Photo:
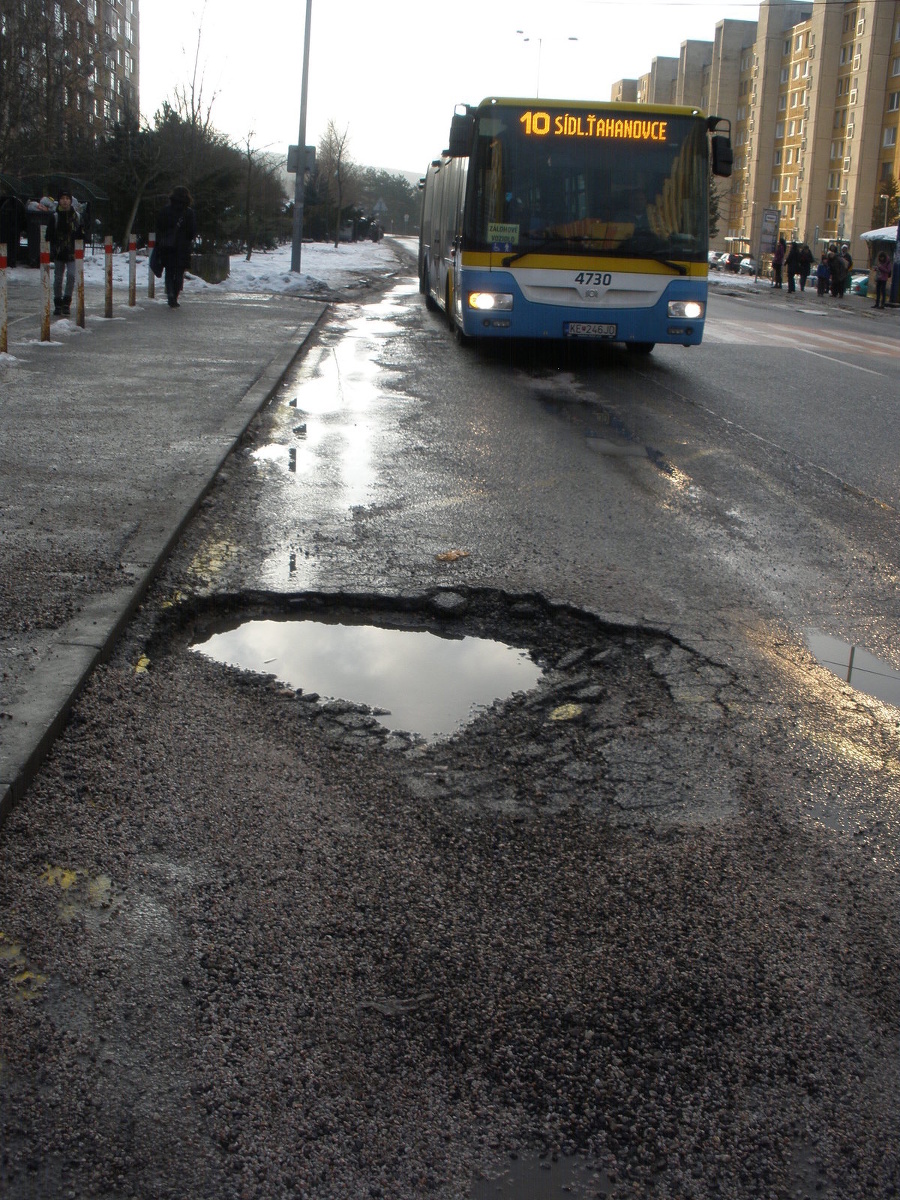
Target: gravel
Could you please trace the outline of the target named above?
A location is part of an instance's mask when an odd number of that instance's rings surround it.
[[[874,1198],[898,1194],[896,881],[862,851],[780,812],[748,746],[740,762],[709,756],[740,693],[725,673],[658,635],[608,630],[589,619],[500,598],[452,604],[453,619],[538,636],[548,670],[539,692],[498,705],[450,742],[393,749],[270,678],[233,671],[186,650],[198,620],[207,625],[216,604],[194,598],[163,619],[163,583],[107,666],[98,671],[40,776],[0,837],[0,1189],[6,1197],[306,1197],[314,1199],[499,1196],[486,1183],[514,1162],[535,1168],[516,1196],[548,1196],[549,1168],[571,1165],[564,1187],[581,1196]],[[654,791],[653,762],[669,771],[658,792],[677,787],[682,759],[694,755],[714,766],[731,793],[727,807],[624,804],[615,797]],[[701,683],[710,721],[706,736],[684,734]],[[551,724],[547,716],[572,694],[594,715]],[[408,600],[405,612],[374,619],[428,621],[430,612]],[[598,787],[610,757],[634,770]],[[583,644],[565,658],[576,625]]]

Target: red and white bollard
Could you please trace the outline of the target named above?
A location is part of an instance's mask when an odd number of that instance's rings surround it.
[[[155,232],[150,232],[148,238],[148,249],[149,253],[148,262],[148,299],[155,299],[155,276],[151,266],[151,262],[155,245]]]
[[[84,265],[84,241],[76,238],[75,245],[75,315],[76,325],[81,328],[85,327]]]
[[[113,240],[111,235],[106,235],[104,239],[104,248],[105,260],[104,264],[105,284],[105,317],[110,319],[113,315]]]
[[[8,295],[7,272],[7,243],[0,243],[0,354],[8,353]]]
[[[51,292],[50,259],[50,250],[48,241],[42,237],[40,243],[40,262],[42,293],[41,324],[41,341],[46,342],[50,340]]]
[[[129,281],[128,304],[130,308],[136,306],[136,238],[134,234],[129,234],[128,244],[129,260]]]

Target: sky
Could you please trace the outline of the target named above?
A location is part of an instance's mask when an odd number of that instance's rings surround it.
[[[645,73],[655,56],[677,56],[684,39],[712,40],[719,19],[757,20],[758,6],[725,1],[695,4],[685,0],[457,0],[450,4],[421,0],[312,0],[306,143],[318,144],[329,120],[348,135],[350,157],[359,164],[420,175],[445,146],[455,105],[475,104],[490,95],[608,101],[613,82]],[[140,98],[142,115],[151,122],[156,109],[192,80],[196,58],[205,106],[212,102],[211,123],[238,145],[246,142],[279,153],[298,141],[306,0],[168,0],[140,0]]]

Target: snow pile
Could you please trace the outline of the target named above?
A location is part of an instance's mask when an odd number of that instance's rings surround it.
[[[395,246],[387,241],[376,242],[340,243],[342,244],[304,243],[301,252],[301,272],[291,274],[292,246],[286,245],[269,252],[255,252],[248,263],[244,254],[230,257],[230,277],[221,284],[211,285],[190,274],[186,277],[185,291],[198,291],[213,287],[223,291],[256,293],[317,294],[327,291],[338,291],[364,278],[381,276],[397,270],[400,262]],[[85,249],[84,276],[86,286],[104,287],[104,253],[102,247],[93,250]],[[112,254],[114,291],[118,296],[129,285],[129,254],[125,252]],[[8,272],[9,287],[26,286],[40,287],[40,271],[20,266]],[[148,254],[141,250],[136,258],[136,286],[139,294],[147,295]],[[395,239],[414,251],[418,243],[414,238]],[[157,286],[162,291],[163,281],[159,280]]]

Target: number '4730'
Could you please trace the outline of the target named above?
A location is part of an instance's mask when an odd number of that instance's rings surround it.
[[[575,282],[579,284],[607,286],[611,286],[612,278],[611,273],[587,272],[580,272],[575,277]]]

